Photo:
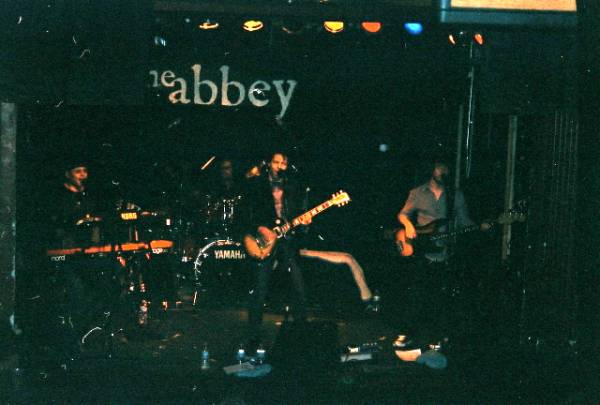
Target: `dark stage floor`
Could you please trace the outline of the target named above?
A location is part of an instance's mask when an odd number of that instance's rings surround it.
[[[226,375],[222,367],[235,364],[238,347],[245,340],[246,314],[243,302],[238,302],[229,294],[219,294],[192,305],[191,290],[179,290],[180,303],[171,302],[166,310],[153,304],[147,325],[139,327],[134,320],[118,319],[105,329],[115,330],[122,326],[124,331],[112,337],[101,330],[92,331],[71,358],[59,348],[60,328],[37,331],[35,336],[21,343],[20,373],[8,372],[10,364],[4,368],[3,383],[7,387],[0,394],[0,403],[22,404],[39,403],[166,404],[205,403],[210,404],[321,403],[594,403],[599,398],[595,387],[600,387],[596,357],[575,346],[544,344],[520,344],[517,328],[511,327],[512,317],[491,314],[502,314],[499,300],[486,303],[464,293],[455,297],[452,307],[454,314],[449,343],[439,350],[447,358],[447,368],[437,369],[413,362],[404,362],[396,356],[392,344],[399,334],[411,335],[419,330],[409,330],[403,319],[406,312],[398,298],[403,292],[389,288],[381,288],[382,302],[381,313],[366,314],[357,299],[343,298],[347,295],[357,296],[355,287],[341,282],[339,289],[324,289],[312,297],[308,322],[301,327],[285,319],[286,289],[279,285],[266,308],[263,342],[272,371],[263,377],[245,378]],[[376,342],[380,349],[372,360],[340,362],[340,353],[345,346]],[[210,350],[210,370],[201,370],[201,353],[205,342]],[[425,350],[429,341],[419,339],[415,333],[415,345]],[[312,290],[317,290],[313,277]]]

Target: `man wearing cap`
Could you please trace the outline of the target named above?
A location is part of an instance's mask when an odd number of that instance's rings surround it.
[[[78,221],[97,219],[94,215],[95,204],[90,197],[87,187],[88,173],[88,169],[86,164],[82,162],[72,162],[65,166],[64,179],[61,186],[53,197],[50,218],[54,231],[53,243],[57,243],[64,247],[72,247],[77,243],[86,242],[78,240],[77,231]]]

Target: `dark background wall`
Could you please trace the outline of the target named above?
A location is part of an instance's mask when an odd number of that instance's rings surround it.
[[[44,211],[44,195],[61,181],[64,160],[80,155],[90,162],[94,186],[108,195],[117,181],[134,201],[151,208],[153,195],[174,184],[164,176],[166,166],[174,167],[177,181],[184,181],[186,188],[199,179],[199,166],[212,156],[234,155],[244,170],[265,157],[273,147],[284,145],[316,201],[343,187],[354,197],[349,206],[321,217],[318,223],[336,245],[366,257],[373,247],[387,246],[381,237],[381,226],[391,226],[409,188],[426,178],[425,158],[441,154],[454,159],[459,104],[466,103],[468,69],[474,62],[476,112],[472,175],[464,183],[475,219],[495,216],[502,210],[508,113],[523,116],[519,155],[519,198],[536,198],[530,173],[536,167],[537,151],[530,143],[545,136],[557,110],[572,106],[576,70],[575,36],[565,30],[517,29],[484,29],[486,42],[470,60],[467,47],[451,47],[446,34],[460,27],[442,26],[425,17],[425,33],[417,38],[408,37],[397,24],[376,35],[368,35],[355,27],[335,37],[315,25],[300,35],[287,36],[273,25],[254,36],[226,26],[235,19],[223,17],[223,31],[202,33],[185,19],[195,20],[200,16],[158,12],[114,2],[111,13],[97,5],[87,12],[88,3],[56,2],[18,5],[3,14],[6,43],[0,78],[2,99],[22,103],[19,115],[18,178],[22,255],[27,262],[28,249],[36,244],[39,216],[27,214]],[[203,64],[203,77],[219,82],[219,67],[229,65],[231,78],[247,85],[254,80],[297,79],[298,85],[284,119],[277,121],[274,101],[267,108],[182,105],[168,103],[168,89],[154,89],[149,71],[169,69],[191,81],[190,65]],[[486,245],[492,255],[500,254],[497,240]],[[544,219],[544,212],[536,212],[537,219]]]

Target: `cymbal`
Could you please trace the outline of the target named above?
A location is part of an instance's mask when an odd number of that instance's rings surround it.
[[[145,217],[155,217],[166,216],[167,214],[165,211],[161,210],[156,210],[152,211],[144,211],[140,212],[140,216]]]
[[[92,223],[101,222],[103,219],[101,217],[92,215],[93,214],[86,214],[85,216],[76,221],[75,225],[80,225]]]

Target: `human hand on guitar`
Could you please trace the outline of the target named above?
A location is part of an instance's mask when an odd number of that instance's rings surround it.
[[[417,233],[415,227],[409,221],[409,223],[405,225],[405,234],[408,239],[414,239],[417,237]]]
[[[405,215],[401,213],[397,216],[399,221],[404,227],[404,234],[407,239],[415,239],[417,236],[417,232],[411,220]]]
[[[312,215],[303,215],[299,217],[299,222],[303,225],[310,225],[312,222]]]
[[[340,190],[339,192],[332,195],[332,198],[324,202],[291,221],[279,225],[272,229],[270,229],[265,226],[260,226],[256,229],[258,235],[246,234],[243,238],[244,247],[249,256],[255,259],[263,260],[270,256],[276,244],[277,239],[286,235],[287,232],[299,225],[309,225],[312,221],[312,217],[332,206],[342,206],[346,204],[351,200],[347,193]]]

